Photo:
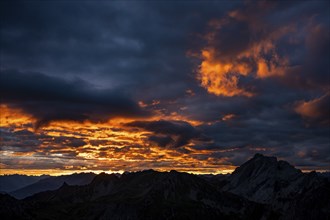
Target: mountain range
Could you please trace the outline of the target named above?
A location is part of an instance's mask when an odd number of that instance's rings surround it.
[[[97,174],[91,173],[78,173],[80,174],[74,173],[76,174],[68,175],[56,176],[52,176],[45,178],[42,179],[34,183],[16,190],[11,192],[9,194],[18,199],[22,199],[26,197],[30,196],[36,193],[49,190],[53,190],[58,189],[65,181],[67,184],[74,185],[84,185],[90,183],[96,175]]]
[[[46,175],[38,176],[31,176],[15,174],[13,175],[4,175],[0,176],[0,192],[11,192],[19,189],[32,184],[40,180],[51,176]]]
[[[268,157],[257,153],[254,157],[239,167],[231,175],[196,175],[174,171],[164,172],[149,170],[127,173],[120,175],[102,173],[98,175],[90,175],[92,181],[87,181],[86,174],[80,177],[85,181],[70,182],[62,178],[62,183],[57,189],[40,191],[23,199],[17,199],[14,194],[0,194],[0,219],[150,219],[275,219],[330,219],[330,184],[328,179],[321,176],[315,172],[304,173],[284,161],[279,161],[274,157]],[[42,189],[42,179],[37,185]],[[61,181],[57,179],[57,183]]]

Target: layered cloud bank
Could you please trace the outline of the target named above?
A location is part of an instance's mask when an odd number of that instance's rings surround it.
[[[173,169],[196,172],[225,172],[231,170],[256,152],[274,155],[288,161],[304,170],[329,170],[330,141],[329,114],[330,109],[329,36],[329,3],[325,1],[309,2],[274,2],[268,1],[248,2],[182,2],[176,3],[114,2],[85,2],[77,3],[1,1],[1,66],[0,71],[1,137],[1,168],[5,174],[27,170],[32,173],[59,173],[83,170],[106,170],[119,171],[152,168],[162,170]]]

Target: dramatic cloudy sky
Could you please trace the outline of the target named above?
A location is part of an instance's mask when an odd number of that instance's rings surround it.
[[[256,153],[277,156],[304,170],[330,170],[330,27],[330,3],[325,1],[89,1],[1,1],[0,11],[1,21],[0,47],[1,51],[0,86],[1,140],[1,174],[9,173],[56,174],[78,171],[116,171],[149,169],[186,171],[205,173],[218,173],[231,171]]]

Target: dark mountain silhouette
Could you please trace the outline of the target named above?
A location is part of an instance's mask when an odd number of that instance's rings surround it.
[[[308,188],[315,184],[319,184],[319,178],[314,173],[306,174],[302,173],[300,170],[296,169],[288,163],[284,161],[277,161],[277,157],[266,157],[260,154],[256,154],[253,158],[236,169],[227,179],[228,182],[223,189],[245,197],[257,202],[266,203],[271,203],[275,200],[282,197],[286,198],[290,195],[302,192],[306,188]]]
[[[195,175],[173,171],[169,172],[158,172],[150,170],[140,172],[123,174],[120,178],[115,175],[99,174],[89,185],[83,186],[71,186],[64,184],[57,190],[39,193],[22,201],[27,204],[33,204],[32,208],[29,207],[25,209],[32,216],[42,219],[62,219],[69,215],[73,219],[186,219],[258,219],[272,214],[264,206],[227,192],[217,191],[216,188],[203,179]]]
[[[7,194],[1,194],[0,192],[0,217],[1,219],[26,220],[33,219],[33,218],[30,214],[26,212],[26,207],[24,206],[24,202],[18,200],[14,198]]]
[[[330,179],[330,172],[323,172],[319,173],[316,173],[321,177],[323,177],[328,179],[329,181]]]
[[[65,182],[56,190],[41,192],[21,200],[5,195],[0,195],[0,215],[1,219],[255,219],[330,219],[330,191],[328,179],[318,176],[315,172],[304,174],[286,162],[280,161],[273,157],[268,157],[258,154],[238,168],[230,175],[195,175],[173,171],[169,172],[159,172],[151,170],[131,173],[125,173],[121,176],[103,173],[95,176],[91,183],[84,185],[71,185]]]
[[[236,169],[222,184],[222,190],[231,192],[235,194],[256,202],[270,205],[272,209],[289,219],[325,219],[330,218],[330,187],[329,180],[319,175],[315,172],[308,173],[304,173],[294,167],[285,161],[278,161],[276,157],[267,157],[257,153],[253,158]]]
[[[9,194],[14,197],[18,199],[22,199],[28,196],[30,196],[36,193],[48,190],[54,190],[58,188],[65,182],[71,185],[85,185],[90,183],[96,175],[97,174],[91,173],[80,173],[78,174],[67,175],[57,176],[53,176],[41,179],[41,180],[32,184],[11,192]]]
[[[36,176],[32,176],[13,174],[15,175],[6,175],[0,176],[0,192],[4,192],[8,193],[19,189],[34,183],[42,179],[49,177],[48,175]]]

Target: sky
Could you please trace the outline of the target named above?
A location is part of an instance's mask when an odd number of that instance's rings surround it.
[[[174,170],[196,173],[229,173],[256,153],[278,157],[305,171],[330,171],[330,157],[330,3],[326,1],[82,1],[1,1],[0,6],[0,145],[0,174],[58,174],[93,171],[119,172],[152,169],[163,171]]]

